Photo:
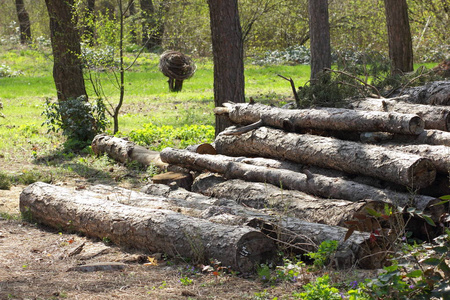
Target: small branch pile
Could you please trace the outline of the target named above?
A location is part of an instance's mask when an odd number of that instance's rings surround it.
[[[168,50],[163,53],[160,58],[159,67],[161,71],[165,76],[169,78],[169,89],[172,91],[181,91],[183,81],[188,79],[192,77],[196,70],[196,66],[192,59],[178,51]]]

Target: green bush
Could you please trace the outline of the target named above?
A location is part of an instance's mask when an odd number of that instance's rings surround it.
[[[0,190],[8,190],[10,189],[12,184],[11,183],[10,177],[6,174],[2,172],[0,172]]]

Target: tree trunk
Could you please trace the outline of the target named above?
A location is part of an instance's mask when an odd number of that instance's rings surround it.
[[[32,42],[31,29],[31,24],[30,20],[29,15],[25,7],[24,2],[23,0],[15,0],[16,10],[19,22],[20,38],[21,45],[22,44],[29,44]]]
[[[91,47],[95,44],[95,17],[95,4],[96,0],[87,0],[87,13],[89,16],[89,20],[90,22],[84,26],[85,34],[87,34],[88,38],[88,42]]]
[[[417,116],[413,114],[399,113],[391,113],[368,111],[369,112],[357,111],[350,109],[332,108],[310,109],[284,109],[257,104],[233,104],[225,103],[225,109],[216,110],[221,113],[227,112],[232,122],[239,124],[246,125],[261,120],[264,125],[286,130],[287,131],[296,131],[303,129],[311,128],[325,130],[356,131],[381,131],[397,133],[414,134],[420,134],[424,128],[424,122]]]
[[[434,106],[428,105],[412,104],[395,100],[383,99],[376,99],[368,98],[363,100],[354,102],[350,105],[353,108],[369,111],[376,111],[395,112],[403,114],[415,114],[421,117],[425,123],[424,126],[427,129],[436,129],[446,131],[450,131],[450,108],[443,106]]]
[[[442,105],[446,106],[450,105],[450,81],[440,81],[430,82],[422,86],[403,89],[394,93],[393,96],[401,96],[405,97],[405,101],[418,104],[438,105]]]
[[[384,0],[389,44],[389,55],[392,65],[391,74],[400,74],[413,71],[413,56],[412,41],[409,22],[407,0]]]
[[[168,12],[169,8],[169,1],[165,0],[161,1],[158,9],[156,9],[152,0],[140,0],[140,5],[143,17],[142,30],[142,45],[145,45],[149,51],[156,51],[162,47],[162,44],[165,27],[164,24],[164,15]]]
[[[215,106],[217,107],[228,101],[239,103],[245,102],[244,80],[243,47],[242,35],[239,17],[237,0],[208,0],[210,15],[210,22],[212,38],[212,42],[214,66],[214,98]],[[216,135],[232,124],[226,116],[216,116]]]
[[[73,19],[73,0],[62,1],[58,0],[46,0],[47,9],[49,14],[50,22],[51,39],[54,59],[53,74],[59,101],[64,101],[71,98],[75,99],[83,95],[87,95],[82,70],[81,54],[80,37]]]
[[[95,154],[98,155],[105,153],[112,158],[120,162],[125,163],[131,161],[136,161],[145,166],[154,165],[160,169],[164,169],[168,166],[160,160],[159,152],[149,150],[144,147],[137,145],[132,142],[112,136],[102,134],[94,137],[92,144],[92,149]]]
[[[269,159],[254,159],[238,157],[228,157],[220,155],[201,155],[184,150],[166,148],[161,153],[161,159],[165,162],[181,166],[190,169],[202,171],[207,169],[211,172],[223,174],[228,179],[241,179],[249,181],[271,184],[287,190],[296,190],[325,198],[334,198],[352,201],[359,201],[369,199],[376,201],[382,201],[392,205],[403,207],[410,206],[423,210],[428,210],[434,215],[436,220],[440,217],[441,210],[435,207],[431,209],[430,205],[438,201],[436,198],[392,191],[388,189],[377,188],[366,184],[357,182],[343,178],[340,174],[333,176],[324,175],[318,172],[313,168],[304,170],[304,173],[300,173],[293,165],[286,162],[279,162]],[[192,189],[207,189],[207,187],[196,188]],[[304,169],[300,165],[298,169]],[[198,185],[198,180],[194,185]]]
[[[108,238],[113,242],[120,246],[154,252],[162,252],[174,256],[179,255],[190,258],[194,261],[206,263],[211,259],[217,259],[224,265],[243,272],[253,271],[258,264],[273,259],[275,252],[275,246],[272,241],[261,233],[247,226],[232,226],[219,224],[179,214],[169,210],[144,208],[139,208],[108,201],[108,197],[115,198],[115,194],[96,193],[84,190],[78,191],[71,191],[67,189],[42,183],[35,183],[24,189],[20,197],[20,209],[23,214],[30,217],[33,221],[55,228],[80,232],[92,237],[103,238]]]
[[[430,185],[435,179],[436,170],[430,161],[419,156],[404,153],[397,151],[391,151],[382,147],[305,134],[286,133],[280,130],[262,127],[252,132],[237,136],[218,135],[215,141],[215,146],[218,153],[231,156],[259,156],[290,160],[295,162],[339,170],[353,174],[360,174],[374,177],[411,187],[424,187]]]
[[[397,143],[420,144],[439,145],[450,146],[450,132],[430,129],[431,130],[425,130],[420,134],[416,136],[399,134],[379,133],[372,133],[374,132],[366,133],[362,133],[360,140],[364,142],[373,143],[381,143],[390,142]]]
[[[313,84],[324,68],[331,68],[331,57],[330,32],[328,10],[328,0],[309,0],[308,2],[310,38],[311,64],[311,74],[310,79]]]

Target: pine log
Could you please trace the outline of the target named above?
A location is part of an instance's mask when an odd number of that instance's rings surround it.
[[[424,131],[418,135],[411,135],[395,134],[383,132],[366,132],[360,134],[360,141],[370,143],[383,143],[390,142],[397,143],[420,144],[439,145],[450,146],[450,132],[438,130],[429,129]]]
[[[218,153],[231,156],[259,156],[290,160],[300,163],[335,169],[353,174],[361,174],[378,178],[411,187],[426,187],[434,181],[436,173],[435,167],[429,160],[416,155],[408,154],[398,151],[389,150],[382,147],[305,134],[286,133],[280,130],[264,127],[239,136],[232,136],[220,134],[216,137],[215,146]]]
[[[323,224],[312,223],[295,218],[282,215],[271,215],[255,211],[236,204],[235,200],[219,199],[207,197],[180,189],[173,189],[159,185],[150,184],[143,189],[151,195],[163,195],[167,197],[169,202],[191,207],[197,207],[205,205],[210,207],[201,215],[211,221],[218,222],[239,222],[233,224],[243,224],[260,229],[286,249],[301,254],[317,250],[318,245],[327,240],[337,240],[339,244],[334,263],[338,269],[351,267],[357,265],[363,268],[373,269],[382,267],[387,259],[385,250],[389,247],[389,242],[378,236],[374,242],[369,233],[355,231],[346,241],[345,236],[347,232],[345,228]],[[214,177],[208,176],[208,179]]]
[[[146,251],[167,253],[169,255],[179,255],[201,261],[209,261],[209,259],[217,259],[225,265],[242,272],[251,272],[257,264],[273,258],[275,253],[275,244],[262,233],[247,226],[233,226],[214,223],[204,220],[187,216],[168,210],[160,209],[140,208],[107,201],[108,197],[114,198],[115,194],[107,195],[85,190],[76,191],[43,183],[35,183],[25,188],[20,197],[20,209],[23,214],[36,222],[60,229],[81,232],[89,236],[102,239],[106,237],[118,245]]]
[[[160,160],[159,153],[160,152],[149,150],[130,141],[112,136],[102,134],[94,137],[92,144],[92,149],[95,154],[100,155],[105,153],[112,158],[120,162],[125,163],[131,161],[136,161],[145,166],[154,165],[162,170],[168,167]]]
[[[241,179],[254,182],[269,183],[284,189],[302,191],[309,194],[327,198],[342,199],[352,201],[358,201],[369,199],[376,201],[382,201],[392,205],[403,207],[409,206],[424,210],[438,210],[432,213],[437,220],[440,216],[441,210],[430,206],[438,201],[436,198],[408,193],[395,192],[388,189],[380,189],[367,184],[360,183],[337,176],[329,176],[318,173],[317,168],[306,169],[306,173],[302,173],[297,170],[295,164],[284,162],[277,163],[275,160],[258,158],[253,159],[240,157],[236,158],[219,155],[201,155],[184,150],[165,148],[161,153],[161,159],[165,162],[196,170],[209,170],[210,172],[223,174],[228,179]],[[281,169],[280,166],[293,169]],[[253,162],[257,165],[249,164]]]
[[[259,104],[249,104],[245,103],[235,104],[226,103],[225,105],[228,110],[228,114],[231,120],[235,123],[243,125],[254,123],[261,120],[263,125],[290,131],[298,131],[301,129],[310,128],[326,130],[357,131],[383,131],[396,133],[413,134],[418,134],[422,132],[424,128],[424,123],[422,119],[415,114],[407,113],[402,114],[393,112],[370,111],[364,112],[351,109],[333,108],[307,109],[296,109],[292,110],[272,107]],[[219,111],[223,113],[223,109]]]
[[[415,114],[421,117],[425,124],[424,129],[436,129],[446,131],[450,131],[450,108],[443,106],[433,106],[429,105],[413,104],[402,101],[391,100],[387,99],[376,99],[369,98],[354,102],[349,106],[352,108],[364,111],[380,111]],[[382,131],[389,131],[387,130],[379,130]]]
[[[423,86],[409,88],[400,90],[391,96],[399,96],[404,95],[408,97],[405,100],[412,103],[432,105],[442,105],[446,106],[450,105],[450,81],[437,81],[428,83]]]

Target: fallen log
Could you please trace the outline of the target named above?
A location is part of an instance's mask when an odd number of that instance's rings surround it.
[[[98,155],[105,153],[112,158],[122,163],[125,163],[129,161],[135,161],[145,166],[154,165],[162,170],[168,167],[160,159],[159,152],[150,150],[125,139],[118,138],[113,136],[109,136],[104,134],[99,135],[95,136],[92,142],[92,149],[95,154]]]
[[[262,127],[254,131],[237,136],[233,136],[220,134],[216,137],[215,146],[218,153],[231,156],[261,156],[289,160],[300,163],[335,169],[353,174],[361,174],[378,178],[411,187],[424,187],[429,185],[434,181],[436,173],[435,167],[429,160],[416,155],[408,154],[398,151],[389,150],[382,147],[305,134],[286,133],[280,130]]]
[[[416,144],[420,144],[439,145],[450,146],[450,132],[438,130],[429,129],[424,131],[420,134],[415,136],[411,135],[395,134],[383,132],[369,132],[361,133],[359,140],[363,142],[371,143],[380,144],[388,142],[399,143]]]
[[[270,260],[275,256],[275,244],[262,233],[248,226],[233,226],[214,223],[204,220],[187,216],[168,210],[132,207],[106,200],[109,196],[85,190],[76,191],[39,182],[30,185],[24,189],[20,196],[20,207],[21,213],[36,222],[55,228],[80,232],[92,237],[103,238],[107,237],[113,242],[120,246],[155,252],[162,252],[171,255],[179,255],[201,261],[216,259],[224,264],[242,272],[250,272],[260,263]],[[111,199],[116,195],[112,194]]]
[[[436,106],[416,104],[406,103],[408,102],[385,99],[377,99],[368,98],[361,100],[350,103],[350,108],[366,111],[378,111],[414,114],[418,115],[424,122],[424,129],[436,129],[446,131],[450,131],[450,108],[443,106]],[[378,130],[380,131],[384,131],[388,132],[388,130]],[[369,131],[368,129],[363,131]]]
[[[224,103],[225,107],[215,111],[216,114],[228,112],[228,115],[233,122],[238,124],[245,125],[257,122],[261,119],[261,125],[269,126],[290,131],[298,131],[301,129],[310,128],[326,130],[359,131],[383,131],[396,133],[413,134],[418,134],[422,132],[424,128],[424,123],[422,119],[416,115],[409,113],[384,112],[371,110],[366,112],[351,109],[333,108],[307,109],[284,109],[258,104],[251,104],[243,103],[236,104]]]
[[[389,247],[389,242],[383,237],[374,237],[367,233],[356,231],[346,239],[347,230],[342,227],[308,222],[296,218],[279,215],[267,214],[246,208],[237,204],[234,200],[218,199],[207,197],[181,189],[173,189],[159,185],[150,184],[143,189],[151,195],[164,195],[168,197],[168,201],[172,203],[178,199],[182,201],[184,206],[189,206],[193,205],[197,207],[198,203],[205,206],[210,201],[209,208],[201,215],[211,221],[218,222],[235,222],[261,229],[263,233],[272,238],[285,249],[301,254],[317,250],[318,245],[327,240],[335,240],[339,242],[334,264],[339,269],[352,267],[356,265],[363,268],[373,269],[382,267],[386,260],[386,251]]]
[[[413,103],[421,104],[434,105],[443,105],[445,106],[450,105],[450,81],[436,81],[428,83],[423,86],[409,88],[400,90],[393,94],[392,96],[400,96],[404,95],[407,96],[406,101]]]
[[[161,158],[164,162],[181,166],[185,168],[196,170],[209,170],[210,172],[223,174],[228,179],[241,179],[254,182],[269,183],[284,189],[302,191],[309,194],[327,198],[342,199],[352,201],[358,201],[367,199],[371,199],[375,201],[382,201],[392,205],[403,207],[414,207],[423,210],[428,210],[431,204],[438,202],[436,198],[408,193],[402,193],[376,187],[346,179],[340,176],[329,176],[318,173],[317,168],[305,169],[307,173],[300,173],[295,164],[268,159],[256,158],[229,157],[222,155],[201,155],[184,150],[165,148],[161,153]],[[435,219],[439,218],[441,214],[441,210],[435,207],[430,210],[438,210],[433,213]],[[277,168],[280,166],[293,169],[287,169]]]

